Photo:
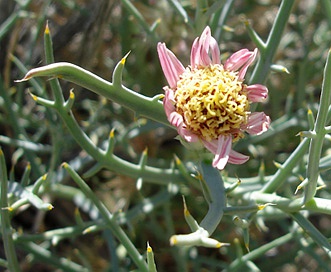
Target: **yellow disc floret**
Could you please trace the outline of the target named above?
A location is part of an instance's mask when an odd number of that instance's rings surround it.
[[[249,112],[249,103],[246,92],[244,90],[242,81],[238,80],[237,72],[224,70],[222,65],[216,64],[203,68],[197,68],[193,69],[187,68],[183,74],[181,74],[180,79],[177,83],[177,87],[175,91],[175,103],[176,111],[183,116],[184,122],[189,130],[208,141],[217,139],[219,135],[233,135],[233,142],[243,137],[243,133],[240,130],[241,125],[247,123],[247,119]]]

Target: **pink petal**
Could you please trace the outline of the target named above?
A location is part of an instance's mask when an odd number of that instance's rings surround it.
[[[235,71],[239,69],[248,59],[250,57],[251,53],[248,49],[242,49],[232,54],[227,60],[224,65],[224,68],[231,71]]]
[[[204,52],[203,42],[204,42],[208,41],[207,37],[205,37],[204,41],[200,40],[202,39],[196,38],[193,43],[191,51],[191,67],[194,68],[198,67],[199,66],[208,66],[211,62],[211,61],[207,52]]]
[[[176,112],[174,112],[170,114],[169,122],[174,126],[177,127],[177,131],[180,136],[187,142],[197,142],[199,139],[199,137],[186,128],[186,125],[184,124],[182,115]]]
[[[219,46],[216,40],[212,37],[211,37],[209,46],[211,50],[212,64],[221,64],[220,55],[220,51]]]
[[[223,170],[227,163],[229,159],[229,155],[231,151],[232,141],[232,139],[231,135],[227,136],[220,135],[217,140],[209,141],[210,142],[203,140],[203,142],[204,146],[215,155],[215,156],[212,163],[213,167],[220,169],[218,170]]]
[[[271,121],[269,116],[268,116],[263,112],[254,112],[249,115],[247,124],[242,129],[248,132],[249,134],[256,135],[262,134],[264,132],[268,130]]]
[[[255,85],[246,86],[245,90],[247,91],[247,95],[249,100],[252,102],[262,102],[267,98],[268,94],[268,90],[266,86],[259,84],[253,84]]]
[[[181,115],[175,111],[174,111],[170,113],[168,117],[168,120],[172,126],[175,126],[176,128],[181,127],[183,123],[183,119],[182,115]]]
[[[249,156],[244,155],[233,150],[232,149],[229,155],[229,159],[228,162],[232,164],[242,164],[246,162],[249,158]]]
[[[163,100],[163,104],[167,118],[169,119],[170,114],[175,111],[174,91],[168,87],[166,85],[164,88],[165,92],[165,96]]]
[[[183,122],[177,129],[178,133],[185,141],[190,143],[199,141],[199,137],[186,128],[186,126]]]
[[[220,170],[224,169],[229,159],[229,155],[231,151],[232,143],[232,137],[230,136],[219,136],[218,141],[218,148],[217,148],[215,156],[212,163],[213,167],[217,168]]]
[[[204,30],[200,37],[201,38],[196,38],[192,46],[191,53],[191,67],[193,68],[201,66],[207,66],[211,64],[220,64],[220,55],[219,48],[217,42],[211,35],[211,31],[209,27],[207,26]],[[209,50],[211,50],[211,55],[211,59],[209,55]]]
[[[169,87],[165,87],[165,96],[163,100],[163,104],[167,118],[171,125],[177,127],[177,128],[183,124],[183,116],[176,112],[175,104],[174,99],[174,92],[173,90],[168,88]]]
[[[249,51],[248,49],[241,49],[230,56],[223,67],[227,70],[234,71],[240,70],[238,76],[239,80],[243,80],[247,70],[250,64],[255,60],[257,53],[257,48],[253,51]]]
[[[218,144],[218,140],[207,141],[203,139],[201,139],[201,140],[203,144],[211,153],[216,154]]]
[[[249,158],[249,156],[244,155],[235,151],[231,149],[232,147],[232,137],[230,136],[219,136],[218,140],[214,140],[209,142],[202,140],[203,143],[205,147],[215,155],[213,162],[213,167],[220,169],[218,170],[223,170],[225,166],[227,163],[238,164],[242,164],[246,162]]]
[[[239,72],[238,76],[239,80],[243,80],[246,74],[248,68],[254,61],[257,55],[257,49],[255,49],[252,53],[250,57],[247,61],[239,71]]]
[[[175,88],[179,79],[179,77],[185,70],[184,66],[181,63],[173,53],[168,49],[164,43],[158,43],[157,48],[158,53],[162,69],[167,80],[171,88]]]
[[[163,100],[163,104],[167,118],[171,125],[176,127],[178,133],[185,141],[190,142],[195,142],[199,140],[198,136],[187,129],[185,123],[184,125],[183,116],[176,112],[174,97],[174,91],[166,86],[165,88],[164,86],[165,92],[165,96]]]

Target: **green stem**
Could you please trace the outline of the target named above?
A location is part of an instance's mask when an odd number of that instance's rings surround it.
[[[322,235],[320,231],[307,219],[300,213],[293,213],[291,216],[312,239],[318,244],[326,249],[330,252],[331,251],[331,247],[330,243],[326,237]]]
[[[209,206],[208,211],[206,215],[200,223],[200,227],[201,227],[208,231],[209,235],[213,233],[219,224],[222,218],[224,213],[224,209],[226,205],[226,197],[225,190],[222,178],[218,170],[210,165],[211,164],[206,164],[202,162],[200,165],[199,170],[200,171],[204,181],[206,182],[207,187],[204,191],[204,194]],[[205,190],[209,190],[207,192]]]
[[[59,258],[53,254],[55,253],[50,251],[32,242],[28,242],[24,241],[21,242],[17,242],[21,249],[29,253],[30,254],[37,260],[43,261],[43,262],[53,266],[57,269],[62,269],[62,271],[73,272],[87,272],[87,269],[86,269],[80,265],[73,262],[66,258]],[[13,271],[15,270],[11,270],[9,271]]]
[[[275,194],[269,194],[257,192],[249,192],[242,195],[242,199],[249,203],[254,202],[258,204],[263,204],[270,203],[274,207],[281,210],[286,213],[291,213],[300,211],[305,210],[316,213],[325,214],[331,215],[331,200],[315,197],[308,202],[304,206],[302,202],[302,198],[291,199],[284,197],[279,196]],[[241,207],[233,207],[225,209],[225,213],[228,214],[244,212],[246,209],[246,213],[247,212],[255,210],[259,207],[253,206],[245,206]]]
[[[267,193],[272,193],[274,192],[286,182],[287,178],[292,172],[293,169],[297,164],[303,157],[305,153],[306,153],[309,146],[309,140],[311,139],[305,138],[298,146],[293,152],[283,165],[278,170],[272,177],[263,187],[260,192]]]
[[[22,81],[38,76],[42,76],[57,77],[75,83],[119,104],[133,111],[137,114],[148,118],[170,127],[170,125],[167,119],[162,105],[157,98],[150,98],[131,90],[122,85],[113,84],[86,70],[80,67],[70,63],[61,62],[52,64],[42,67],[33,69],[28,72]],[[121,69],[125,63],[125,57],[117,66],[114,72],[115,74],[117,69]]]
[[[194,29],[194,24],[191,18],[190,18],[180,2],[177,0],[169,0],[169,5],[171,5],[175,11],[177,11],[180,16],[184,19],[185,24],[189,25],[191,29]]]
[[[222,8],[214,14],[212,19],[211,22],[211,27],[213,34],[214,38],[218,41],[221,41],[223,37],[224,28],[227,20],[231,13],[233,5],[235,1],[233,0],[227,0],[229,1],[225,1]]]
[[[31,141],[25,140],[14,139],[9,137],[3,136],[5,135],[0,135],[0,143],[2,143],[13,147],[20,148],[39,154],[50,154],[52,150],[52,147],[46,144],[35,143]]]
[[[287,0],[283,0],[279,8],[279,10],[267,40],[265,47],[265,51],[261,53],[260,59],[258,61],[253,72],[250,80],[250,84],[255,83],[262,83],[265,81],[274,57],[282,36],[282,33],[288,21],[291,11],[293,5],[294,5],[295,1]]]
[[[131,177],[136,178],[141,178],[145,181],[153,182],[154,183],[167,185],[170,181],[176,183],[181,183],[186,180],[180,173],[179,171],[171,168],[167,169],[162,169],[154,167],[148,166],[147,165],[142,167],[138,164],[134,164],[127,161],[118,157],[113,154],[107,155],[98,148],[94,144],[80,128],[73,115],[71,111],[69,113],[65,110],[63,108],[59,108],[58,111],[64,122],[68,128],[70,132],[75,139],[78,144],[90,155],[97,161],[101,164],[100,168],[104,167],[117,173],[124,174]],[[193,182],[194,178],[191,177]]]
[[[308,160],[307,175],[308,183],[305,187],[304,203],[306,203],[314,197],[316,190],[317,185],[317,181],[319,174],[319,164],[323,143],[325,136],[326,132],[325,128],[328,112],[329,107],[331,99],[331,56],[331,50],[329,50],[325,68],[324,71],[324,77],[322,85],[322,89],[321,93],[319,109],[317,115],[314,130],[315,137],[312,138],[310,144]]]
[[[146,33],[148,33],[153,39],[155,41],[157,40],[157,36],[156,35],[151,29],[151,28],[146,21],[143,16],[135,6],[128,0],[122,0],[122,3],[129,13],[133,15],[134,17],[139,23],[142,26]]]
[[[78,236],[82,235],[83,231],[87,228],[96,225],[102,224],[101,220],[97,221],[93,221],[85,222],[81,224],[74,226],[70,227],[60,228],[48,231],[38,234],[25,234],[17,237],[15,242],[23,243],[24,242],[35,242],[48,240],[52,240],[56,238],[57,238],[57,241],[63,240],[63,239],[67,238],[71,239]]]
[[[47,23],[44,33],[44,46],[45,54],[46,64],[50,64],[54,63],[53,46],[49,28]],[[57,79],[51,79],[50,78],[49,83],[53,92],[54,96],[55,103],[58,105],[63,105],[64,103],[64,99],[59,82]]]
[[[321,0],[322,7],[324,12],[325,12],[327,20],[328,20],[329,27],[331,27],[331,2],[328,0]]]
[[[10,220],[7,195],[8,189],[8,185],[6,165],[4,155],[2,150],[0,147],[0,171],[1,193],[0,207],[1,221],[1,229],[4,247],[5,254],[8,262],[9,271],[16,272],[20,271],[20,269],[15,250],[13,239],[13,231],[10,224]]]
[[[16,106],[15,104],[9,95],[8,91],[6,90],[4,85],[3,84],[1,77],[0,78],[0,95],[4,101],[4,105],[5,115],[7,119],[8,117],[8,123],[10,124],[14,134],[15,135],[11,138],[20,139],[23,141],[26,141],[31,142],[23,126],[21,126],[17,120],[21,119],[18,115],[17,111],[15,111]],[[34,171],[35,176],[39,176],[42,174],[40,170],[39,164],[37,158],[36,153],[28,149],[24,150],[28,161],[31,163],[31,166]]]
[[[322,213],[331,215],[331,199],[327,199],[315,197],[305,204],[305,209],[315,213]]]
[[[224,214],[227,215],[235,215],[242,214],[255,213],[261,210],[260,205],[258,205],[254,204],[256,205],[242,206],[236,206],[232,207],[232,206],[224,208]]]
[[[11,14],[5,21],[1,23],[0,30],[0,40],[2,40],[5,35],[9,32],[12,27],[13,26],[14,26],[16,22],[20,17],[20,11],[19,11]]]
[[[286,212],[294,212],[299,211],[303,209],[302,200],[301,198],[294,199],[290,199],[273,194],[266,194],[258,192],[251,192],[244,195],[243,194],[243,199],[244,199],[249,202],[253,201],[260,204],[266,204],[268,203],[272,205],[276,208]]]
[[[269,243],[261,246],[258,248],[246,254],[232,262],[224,271],[232,272],[237,271],[242,271],[244,270],[240,270],[246,263],[255,259],[258,258],[263,255],[268,251],[284,244],[288,242],[293,239],[293,237],[297,234],[293,233],[289,233],[285,235],[277,239],[276,239]]]
[[[131,241],[122,229],[118,224],[113,216],[104,205],[97,197],[85,182],[80,177],[66,162],[63,166],[67,170],[69,174],[80,188],[86,197],[94,203],[103,219],[111,230],[115,237],[117,237],[123,246],[124,246],[139,269],[139,271],[148,271],[147,265],[143,258],[132,243]]]

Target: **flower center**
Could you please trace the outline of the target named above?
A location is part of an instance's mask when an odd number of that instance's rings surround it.
[[[241,125],[247,123],[247,119],[249,112],[249,103],[246,92],[244,90],[242,81],[238,80],[238,73],[230,71],[224,70],[223,65],[216,64],[203,68],[187,69],[181,74],[180,79],[177,83],[177,88],[174,96],[176,111],[183,116],[187,128],[207,141],[217,139],[219,135],[227,135],[232,134],[234,142],[245,136],[240,129]]]

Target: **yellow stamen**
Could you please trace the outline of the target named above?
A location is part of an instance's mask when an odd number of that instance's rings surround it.
[[[249,102],[242,81],[238,80],[238,73],[225,70],[222,65],[216,64],[204,68],[194,69],[187,68],[184,73],[180,76],[175,93],[176,111],[183,116],[185,124],[190,130],[208,141],[218,138],[219,135],[224,135],[233,134],[233,142],[245,136],[240,130],[241,125],[247,123],[247,119],[249,112]]]

